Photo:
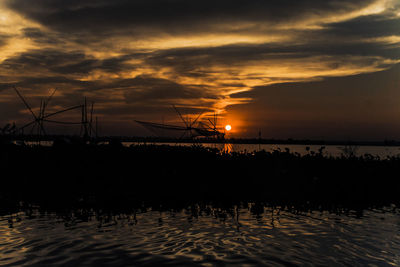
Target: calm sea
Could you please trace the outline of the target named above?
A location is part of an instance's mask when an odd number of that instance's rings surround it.
[[[0,217],[0,266],[133,266],[188,265],[211,266],[231,265],[244,266],[249,265],[284,266],[400,266],[400,210],[393,206],[380,209],[373,209],[339,215],[327,212],[292,212],[266,207],[260,212],[254,213],[250,207],[233,209],[232,213],[209,207],[193,214],[193,209],[176,212],[161,212],[149,210],[135,214],[126,214],[108,215],[91,212],[78,211],[67,215],[58,215],[53,213],[23,212]]]

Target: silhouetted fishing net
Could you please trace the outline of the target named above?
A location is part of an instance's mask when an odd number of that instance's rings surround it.
[[[135,121],[137,122],[157,136],[160,137],[186,138],[196,137],[201,135],[195,130],[195,128],[180,126],[171,125],[154,123],[150,122],[139,121]]]
[[[192,138],[201,136],[206,137],[214,137],[222,134],[218,131],[205,126],[205,124],[199,123],[197,127],[189,127],[179,126],[149,122],[139,121],[135,121],[137,122],[157,136],[160,137],[188,138]]]

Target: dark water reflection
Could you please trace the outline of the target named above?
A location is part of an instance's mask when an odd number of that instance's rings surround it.
[[[209,208],[197,213],[190,209],[177,212],[166,212],[150,211],[133,214],[107,215],[92,212],[77,212],[61,216],[53,213],[25,212],[0,217],[0,264],[5,266],[28,265],[102,266],[151,265],[232,265],[255,265],[286,266],[295,265],[364,266],[370,264],[378,266],[400,266],[400,211],[392,206],[384,209],[366,210],[361,213],[335,214],[327,212],[316,212],[298,213],[269,208],[255,214],[251,208],[234,209],[230,212]]]

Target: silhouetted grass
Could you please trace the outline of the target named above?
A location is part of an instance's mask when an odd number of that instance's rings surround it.
[[[400,157],[381,159],[368,155],[358,157],[352,156],[344,156],[337,158],[322,156],[323,149],[318,153],[311,153],[305,156],[284,151],[244,153],[221,153],[217,150],[198,146],[193,147],[152,145],[124,147],[117,143],[112,145],[87,146],[79,145],[64,145],[51,147],[5,146],[0,147],[1,188],[0,193],[0,207],[3,213],[17,206],[34,204],[51,209],[90,207],[99,209],[126,210],[150,206],[157,209],[178,209],[203,203],[210,203],[215,206],[226,207],[252,202],[296,209],[355,209],[399,203],[400,197]]]

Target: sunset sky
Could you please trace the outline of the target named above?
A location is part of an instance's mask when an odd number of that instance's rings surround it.
[[[220,114],[221,124],[232,124],[232,137],[256,137],[260,129],[264,138],[292,138],[362,140],[400,139],[400,0],[273,0],[269,1],[253,0],[240,1],[232,0],[112,0],[1,0],[0,6],[0,126],[15,121],[19,126],[32,119],[11,87],[14,84],[34,107],[39,107],[40,99],[48,96],[53,88],[57,88],[57,92],[49,107],[49,111],[80,104],[84,96],[95,102],[96,114],[100,119],[102,135],[150,135],[148,131],[135,123],[133,119],[179,124],[179,118],[170,105],[175,104],[185,113],[194,115],[205,110],[204,118],[215,111]],[[55,133],[74,130],[47,125]],[[71,112],[66,120],[80,115]]]

